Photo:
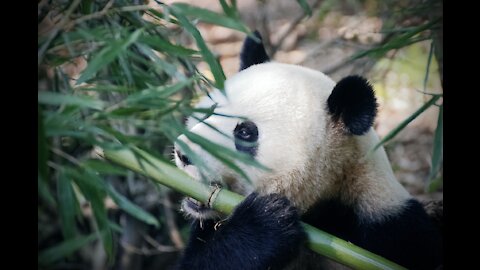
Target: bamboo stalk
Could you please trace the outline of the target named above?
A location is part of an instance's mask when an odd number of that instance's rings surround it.
[[[97,149],[97,153],[101,156],[117,164],[132,170],[145,176],[153,179],[162,184],[197,200],[206,203],[213,193],[213,188],[194,180],[184,173],[168,162],[160,160],[137,148],[128,149],[124,148],[119,150],[107,150]],[[308,236],[308,244],[309,248],[316,252],[345,265],[358,269],[406,269],[377,255],[332,235],[322,231],[308,224],[302,223]],[[241,202],[244,197],[240,195],[227,190],[221,189],[217,194],[211,206],[216,210],[228,214],[232,212],[235,206]]]

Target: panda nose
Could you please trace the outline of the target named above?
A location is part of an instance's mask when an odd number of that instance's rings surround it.
[[[192,164],[188,157],[182,154],[180,151],[176,150],[176,153],[179,158],[183,163],[186,167],[186,165],[190,165]]]

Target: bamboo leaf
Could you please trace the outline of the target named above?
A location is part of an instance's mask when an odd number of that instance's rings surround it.
[[[429,51],[429,55],[428,57],[426,70],[423,85],[423,92],[426,92],[426,89],[429,76],[430,70],[430,65],[431,65],[434,48],[434,44],[435,43],[431,42],[430,50]]]
[[[384,55],[389,51],[395,49],[399,49],[418,42],[419,42],[430,39],[427,37],[419,37],[417,38],[410,39],[404,40],[400,39],[396,39],[390,42],[379,47],[360,52],[352,56],[350,60],[353,60],[358,59],[364,57],[368,55],[372,55],[378,58],[382,57]]]
[[[94,159],[90,159],[82,163],[82,166],[88,168],[88,169],[96,172],[101,174],[114,175],[120,175],[124,176],[128,174],[127,173],[124,168],[118,167],[100,160]]]
[[[190,79],[176,83],[176,84],[165,86],[161,86],[151,89],[146,89],[134,94],[129,96],[125,99],[126,103],[133,104],[145,100],[149,100],[155,98],[166,98],[192,84],[195,79],[194,77],[190,78]]]
[[[37,188],[39,196],[45,200],[51,207],[56,209],[57,207],[56,201],[50,191],[50,187],[48,185],[47,181],[45,181],[41,176],[39,171],[38,175],[37,186],[38,184]]]
[[[111,46],[107,46],[97,54],[94,58],[90,60],[86,69],[82,73],[76,84],[80,84],[92,78],[95,74],[99,70],[109,64],[119,56],[123,52],[133,43],[137,40],[142,33],[144,29],[138,29],[130,35],[127,39],[115,42]]]
[[[118,58],[118,63],[119,63],[124,75],[125,75],[125,78],[128,84],[129,85],[133,85],[133,79],[130,64],[126,61],[124,56],[121,54],[119,54],[117,60]]]
[[[38,102],[42,104],[55,105],[71,105],[75,106],[91,108],[101,110],[104,108],[105,104],[103,101],[92,98],[88,96],[82,95],[71,95],[52,92],[42,91],[38,93]]]
[[[230,6],[227,4],[225,0],[221,0],[219,1],[225,14],[229,17],[232,18],[238,18],[238,14],[236,6],[236,2],[235,0],[231,1],[232,3],[232,5]]]
[[[169,53],[173,55],[180,56],[191,56],[199,53],[198,51],[194,50],[170,43],[169,41],[158,36],[157,36],[146,35],[139,38],[139,42],[145,43],[154,49],[163,53]]]
[[[193,151],[191,149],[185,142],[179,140],[175,142],[181,150],[182,154],[184,154],[188,156],[192,161],[199,169],[200,170],[206,170],[207,172],[211,172],[211,170],[207,165],[203,159]],[[207,179],[202,179],[203,183],[207,183]]]
[[[209,150],[213,151],[221,156],[226,158],[231,157],[240,161],[246,164],[265,170],[271,170],[253,159],[247,154],[242,153],[234,151],[221,145],[212,142],[194,133],[187,131],[183,132],[191,141],[200,145],[207,148],[205,149],[210,152]]]
[[[306,0],[297,0],[297,3],[301,6],[304,11],[304,13],[310,17],[312,16],[312,11],[309,5]]]
[[[62,227],[62,231],[65,239],[68,240],[74,238],[75,234],[75,213],[74,209],[76,209],[76,199],[70,180],[66,174],[60,170],[57,183],[57,192],[59,213]]]
[[[184,172],[174,166],[170,163],[157,158],[140,149],[134,147],[131,149],[124,148],[117,150],[107,149],[99,150],[98,154],[113,162],[152,178],[165,186],[181,191],[187,195],[205,202],[207,201],[211,191],[208,187],[192,179]],[[242,197],[239,195],[233,195],[234,199],[229,200],[230,204],[222,206],[220,211],[224,211],[231,212],[237,203],[240,202]]]
[[[204,60],[206,61],[209,66],[215,80],[214,86],[224,93],[224,82],[226,78],[222,68],[220,64],[209,49],[197,28],[193,25],[190,22],[183,14],[180,8],[173,6],[171,8],[172,15],[173,14],[188,32],[192,35],[195,40],[198,47],[199,48]]]
[[[228,154],[232,154],[231,153],[228,148],[222,146],[214,143],[194,133],[188,132],[183,133],[186,135],[188,139],[195,143],[199,145],[209,153],[233,170],[243,177],[249,184],[253,184],[248,176],[238,165],[233,162],[232,157]],[[228,150],[224,151],[221,150]]]
[[[201,21],[208,23],[222,26],[228,28],[237,30],[243,32],[247,34],[251,31],[242,23],[240,21],[209,10],[197,7],[184,3],[174,3],[171,7],[180,12],[184,15],[188,17],[192,17]],[[179,21],[183,24],[181,19],[179,17]],[[230,14],[233,13],[228,9]]]
[[[92,169],[92,164],[97,164],[93,166],[98,168],[101,166],[98,166],[100,161],[94,160],[91,159],[89,163],[84,163],[84,165],[89,165],[88,169],[84,175],[86,182],[87,186],[99,190],[106,192],[118,206],[128,213],[134,217],[147,224],[152,225],[158,228],[160,225],[157,219],[147,212],[138,206],[134,204],[124,196],[116,191],[110,184],[105,183],[105,181],[99,177],[92,171],[89,171]],[[110,171],[114,168],[118,169],[110,164],[102,162],[102,170],[105,170]],[[99,209],[99,215],[103,211],[100,207]],[[106,220],[106,225],[110,221]]]
[[[440,177],[434,179],[430,181],[429,186],[428,184],[427,192],[433,192],[437,190],[442,186],[443,182],[443,177],[440,176]]]
[[[68,240],[39,253],[38,258],[38,264],[46,266],[55,262],[63,258],[68,256],[98,238],[96,233],[93,233],[87,236],[79,236],[73,239]]]
[[[270,169],[259,163],[250,156],[246,154],[235,151],[223,146],[210,141],[201,136],[200,136],[185,129],[185,128],[174,121],[169,121],[170,125],[186,136],[190,141],[199,145],[208,152],[216,158],[225,164],[244,178],[248,182],[251,184],[251,182],[249,178],[243,171],[234,161],[237,160],[245,164],[253,166],[259,168],[263,170],[269,171]]]
[[[118,224],[113,222],[109,222],[109,225],[112,230],[118,233],[122,234],[124,233],[124,229],[119,225]]]
[[[440,20],[436,18],[436,20],[431,21],[422,25],[409,29],[404,33],[396,36],[384,44],[378,47],[360,52],[352,56],[351,59],[352,60],[358,59],[371,54],[376,54],[377,58],[383,55],[390,50],[402,48],[411,44],[425,40],[429,39],[429,37],[416,37],[417,35],[426,30],[433,28]]]
[[[173,78],[175,78],[183,80],[186,77],[176,69],[178,68],[173,64],[165,61],[156,55],[153,49],[148,46],[147,44],[143,44],[137,43],[136,46],[141,52],[148,56],[151,61],[147,61],[135,55],[136,54],[129,53],[129,57],[138,61],[146,65],[155,67],[164,71]],[[136,75],[144,75],[145,80],[151,79],[151,74],[145,74],[140,70],[136,70]]]
[[[83,14],[89,14],[93,12],[94,5],[93,4],[93,0],[83,0],[81,4],[80,5],[80,10],[81,10]]]
[[[39,105],[37,106],[38,112],[38,120],[37,124],[38,128],[37,139],[37,148],[38,154],[37,158],[38,164],[38,169],[40,176],[41,174],[42,179],[49,179],[47,163],[48,158],[47,143],[47,142],[45,134],[45,130],[43,120],[43,116],[42,111],[40,106]]]
[[[428,178],[429,183],[430,181],[429,187],[429,191],[435,190],[433,185],[439,185],[438,183],[434,183],[433,179],[438,173],[441,167],[441,163],[443,158],[443,103],[439,108],[439,112],[435,134],[433,146],[432,163],[431,169]]]
[[[103,84],[99,83],[94,86],[80,87],[75,88],[75,90],[88,91],[108,92],[131,92],[135,89],[132,87],[130,87],[118,85],[111,85]]]
[[[435,103],[440,97],[440,95],[435,95],[427,102],[411,115],[406,119],[402,122],[395,128],[391,131],[378,143],[366,154],[370,155],[381,146],[392,139],[412,121],[415,119],[423,112]]]
[[[105,231],[101,238],[105,250],[107,254],[108,260],[110,262],[112,262],[114,258],[114,248],[113,237],[109,223],[107,212],[104,203],[103,198],[99,196],[91,197],[90,196],[89,200],[98,226],[100,231]]]
[[[80,189],[82,193],[89,202],[93,212],[96,222],[98,226],[99,230],[104,232],[101,237],[104,248],[107,254],[107,256],[110,262],[114,259],[114,250],[113,237],[112,232],[110,227],[106,209],[104,204],[105,192],[103,188],[102,183],[94,180],[93,177],[86,172],[82,173],[77,171],[73,169],[66,171],[74,178],[75,182]]]
[[[149,213],[144,210],[130,201],[124,196],[116,191],[111,185],[107,185],[107,191],[110,196],[118,206],[131,215],[139,220],[144,222],[147,224],[152,225],[158,228],[161,227],[157,219]]]

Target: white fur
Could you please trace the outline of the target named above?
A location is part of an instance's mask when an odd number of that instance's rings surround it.
[[[385,214],[394,212],[398,205],[409,196],[402,186],[396,181],[383,148],[379,149],[369,160],[365,158],[366,151],[378,141],[373,129],[363,136],[354,136],[347,134],[341,126],[332,122],[328,114],[326,101],[336,83],[321,72],[298,66],[276,63],[266,63],[249,67],[226,81],[226,97],[218,90],[211,93],[212,100],[208,97],[203,98],[197,107],[208,108],[217,102],[216,113],[235,117],[213,115],[204,121],[232,137],[235,126],[241,121],[240,117],[245,117],[256,124],[259,132],[258,147],[256,160],[274,171],[268,172],[237,162],[238,166],[244,170],[253,182],[256,190],[265,193],[277,192],[286,195],[303,213],[320,198],[337,197],[346,202],[357,206],[357,210],[366,217],[379,218]],[[221,181],[225,179],[239,179],[238,175],[182,135],[179,139],[186,142],[202,159],[212,169],[206,175],[210,181]],[[190,118],[187,125],[191,131],[235,151],[234,139],[223,136],[203,123]],[[194,177],[199,178],[198,168],[191,165],[184,167],[176,156],[176,164]],[[243,193],[252,191],[244,188]]]

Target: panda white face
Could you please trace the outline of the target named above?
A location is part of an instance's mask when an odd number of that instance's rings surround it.
[[[197,106],[199,108],[209,108],[216,103],[215,114],[200,122],[191,116],[187,122],[187,128],[194,133],[232,150],[247,154],[272,171],[268,171],[246,165],[241,162],[235,162],[247,175],[253,184],[249,185],[238,174],[182,135],[178,139],[188,145],[211,170],[202,172],[208,181],[224,184],[232,191],[246,195],[254,190],[265,193],[281,193],[288,196],[288,191],[294,194],[308,185],[301,183],[301,175],[314,174],[309,167],[313,160],[322,159],[322,153],[329,153],[321,147],[330,145],[326,133],[326,127],[329,117],[327,113],[327,100],[336,83],[322,73],[298,66],[276,63],[265,63],[252,66],[240,72],[226,81],[225,86],[226,96],[217,90],[201,100]],[[174,155],[176,165],[195,179],[201,179],[199,168],[182,153],[177,143]],[[183,202],[183,208],[185,212],[197,218],[207,218],[214,213],[195,201],[190,199]],[[310,188],[318,188],[319,182]],[[218,131],[228,136],[221,135]]]
[[[298,66],[275,63],[266,63],[252,66],[240,72],[225,82],[226,97],[217,90],[208,97],[203,98],[197,107],[209,108],[216,102],[215,114],[201,122],[191,117],[187,122],[187,126],[190,131],[213,141],[232,150],[248,154],[267,167],[273,169],[270,172],[237,163],[251,179],[256,188],[261,187],[262,179],[275,177],[304,169],[307,159],[323,145],[325,145],[326,101],[336,83],[322,73]],[[211,181],[221,182],[226,178],[240,178],[235,173],[198,146],[190,142],[184,135],[178,139],[189,145],[211,169],[212,174],[206,176]],[[176,151],[175,158],[177,166],[183,169],[194,178],[200,178],[198,168],[188,160],[181,158],[181,151]],[[213,129],[209,125],[214,127],[232,138],[227,138]]]
[[[246,154],[271,170],[262,170],[238,161],[236,165],[247,175],[253,185],[246,185],[241,176],[183,135],[176,141],[174,154],[176,165],[195,178],[223,184],[232,191],[246,195],[254,190],[260,193],[278,193],[287,197],[302,213],[320,199],[327,199],[334,196],[349,203],[356,202],[364,213],[379,213],[379,207],[388,208],[408,195],[394,177],[383,149],[378,150],[371,160],[363,160],[364,153],[379,140],[371,128],[376,114],[377,103],[371,86],[366,79],[358,76],[348,76],[336,83],[321,72],[299,66],[268,62],[264,47],[247,38],[241,53],[241,71],[225,82],[225,95],[216,89],[198,103],[197,108],[209,109],[214,107],[214,114],[200,122],[191,116],[187,122],[188,131],[229,149]],[[194,200],[188,199],[183,202],[183,210],[197,218],[208,218],[214,212]],[[187,146],[209,170],[201,170],[182,150],[182,144]],[[199,120],[204,115],[196,115]]]

